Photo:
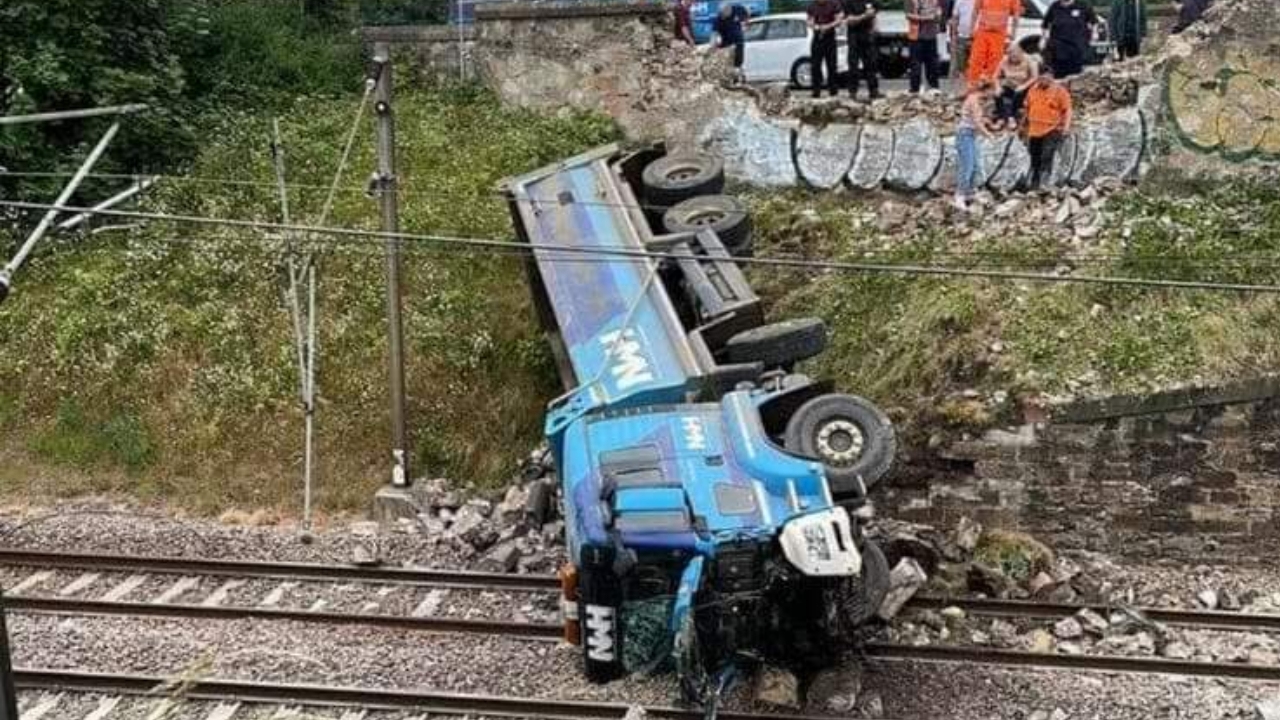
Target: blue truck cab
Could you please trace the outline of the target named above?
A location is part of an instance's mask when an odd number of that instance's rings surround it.
[[[804,319],[769,324],[736,259],[751,252],[749,213],[739,200],[723,194],[723,166],[717,158],[697,153],[667,153],[661,145],[628,152],[613,144],[503,182],[517,234],[531,249],[528,269],[533,298],[566,390],[548,406],[545,428],[559,485],[570,563],[569,617],[580,633],[586,675],[597,682],[659,668],[677,668],[686,699],[705,702],[737,667],[758,658],[789,662],[822,658],[873,616],[888,584],[883,554],[862,536],[860,514],[868,487],[887,472],[894,450],[893,426],[877,408],[861,398],[831,393],[831,386],[795,372],[795,364],[822,351],[827,336],[821,321]]]

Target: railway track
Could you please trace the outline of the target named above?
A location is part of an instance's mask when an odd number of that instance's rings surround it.
[[[15,684],[19,689],[118,695],[151,695],[159,698],[214,701],[226,703],[254,703],[284,706],[357,707],[363,710],[407,710],[432,716],[438,715],[537,718],[560,720],[607,720],[624,717],[630,707],[624,704],[528,697],[510,697],[449,693],[426,690],[395,690],[194,678],[173,683],[170,679],[156,676],[96,673],[20,668],[14,671]],[[717,716],[723,720],[830,720],[829,716],[748,713],[723,710]],[[702,710],[659,706],[646,706],[647,716],[677,720],[703,720]]]
[[[26,597],[26,592],[40,583],[30,581],[53,578],[44,574],[56,570],[86,573],[56,590],[60,595],[70,595],[69,587],[96,573],[126,573],[126,582],[143,575],[253,579],[284,583],[317,582],[355,583],[386,587],[438,588],[489,591],[542,592],[558,590],[558,580],[552,575],[519,575],[420,568],[292,563],[234,560],[124,556],[0,549],[0,566],[30,568],[31,573],[9,589],[34,610],[34,600]],[[1071,616],[1086,608],[1105,615],[1117,607],[1100,604],[1055,604],[1028,601],[918,596],[907,605],[912,609],[940,609],[955,605],[970,615],[1053,620]],[[1240,630],[1280,633],[1280,614],[1253,614],[1217,611],[1135,607],[1149,619],[1164,624],[1208,630]],[[262,618],[313,619],[338,613],[324,613],[313,607],[305,618],[298,612],[267,607],[257,609],[248,607],[226,608],[222,615],[208,596],[200,599],[202,605],[211,606],[206,617],[231,617],[233,613],[256,613]],[[119,594],[119,584],[105,591],[107,597]],[[173,606],[153,599],[152,605]],[[101,604],[98,610],[109,611],[113,609]],[[182,610],[197,618],[196,610]],[[112,614],[131,614],[122,610]],[[135,610],[144,610],[139,602]]]
[[[404,613],[372,612],[339,612],[281,607],[272,604],[228,605],[204,599],[197,603],[124,600],[117,585],[100,598],[31,595],[24,592],[6,598],[9,610],[14,613],[231,620],[293,621],[319,624],[392,628],[410,631],[491,635],[537,641],[553,641],[562,634],[558,624],[506,620],[472,619]],[[132,558],[0,550],[0,566],[23,566],[35,574],[50,572],[51,568],[89,573],[110,571],[143,574],[250,576],[283,582],[336,581],[380,584],[546,592],[555,586],[550,576],[517,576],[435,570],[163,558]],[[1137,656],[1059,655],[965,646],[873,644],[864,649],[871,660],[981,664],[998,666],[1215,677],[1280,682],[1280,667],[1234,663],[1201,662]],[[1106,613],[1108,606],[1061,605],[1020,601],[924,597],[913,600],[913,607],[930,610],[954,605],[973,615],[1054,619],[1070,616],[1087,607]],[[1234,631],[1280,632],[1280,616],[1152,608],[1137,608],[1153,621],[1189,628]]]

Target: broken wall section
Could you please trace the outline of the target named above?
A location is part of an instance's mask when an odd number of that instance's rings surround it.
[[[475,55],[479,76],[508,103],[521,107],[553,112],[568,108],[606,113],[616,121],[630,139],[670,141],[677,145],[689,143],[698,128],[720,112],[721,82],[729,75],[724,53],[701,53],[672,38],[667,6],[661,2],[627,0],[618,2],[517,2],[477,6]]]
[[[1280,548],[1280,382],[1271,378],[1226,388],[1189,393],[1185,391],[1059,408],[1057,421],[989,432],[981,438],[942,446],[930,470],[902,474],[878,492],[877,505],[889,517],[947,527],[969,516],[989,526],[1028,531],[1057,548],[1090,550],[1133,556],[1263,558]]]

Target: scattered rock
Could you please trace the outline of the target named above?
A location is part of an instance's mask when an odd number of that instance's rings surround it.
[[[1191,647],[1184,643],[1179,641],[1174,641],[1165,645],[1160,654],[1164,657],[1169,659],[1184,660],[1190,659],[1194,656],[1194,652]]]
[[[1212,610],[1217,608],[1219,604],[1219,597],[1217,592],[1211,589],[1206,589],[1197,594],[1197,602],[1204,608]]]
[[[381,563],[381,552],[379,538],[379,526],[377,522],[356,522],[351,524],[350,529],[352,544],[352,563],[359,565],[375,565]]]
[[[892,570],[890,576],[890,588],[878,612],[879,616],[885,620],[891,620],[927,581],[927,575],[915,559],[905,556]]]
[[[1155,640],[1151,634],[1145,631],[1129,635],[1111,635],[1103,639],[1098,646],[1102,651],[1125,655],[1138,655],[1147,656],[1154,655],[1156,651],[1156,645]]]
[[[1027,587],[1033,597],[1041,597],[1045,596],[1057,586],[1057,581],[1046,572],[1039,572],[1029,582]]]
[[[877,693],[870,693],[861,704],[859,710],[861,717],[871,720],[877,720],[884,717],[884,707],[882,697]]]
[[[648,720],[647,710],[643,706],[635,705],[628,706],[628,708],[622,720]]]
[[[975,561],[969,566],[967,579],[969,589],[973,592],[980,593],[993,598],[1005,598],[1009,597],[1016,584],[997,569],[984,563]]]
[[[1067,617],[1057,622],[1054,626],[1053,633],[1056,638],[1063,640],[1072,640],[1080,638],[1084,636],[1084,630],[1080,622],[1075,617]]]
[[[526,504],[528,500],[529,490],[520,486],[509,486],[503,499],[495,508],[496,516],[506,523],[515,523],[522,520],[525,513]]]
[[[954,531],[952,540],[955,545],[966,553],[972,553],[977,546],[983,530],[982,525],[967,516],[962,516]]]
[[[797,709],[801,707],[799,695],[799,685],[797,677],[791,672],[779,667],[765,665],[757,672],[755,684],[755,701],[779,707]]]
[[[849,665],[821,670],[811,681],[807,692],[806,703],[809,709],[839,714],[848,714],[856,708],[861,694],[862,686],[862,675],[860,667],[856,665]]]
[[[1096,612],[1090,609],[1086,608],[1077,612],[1075,617],[1084,631],[1089,634],[1097,637],[1101,637],[1107,634],[1109,627],[1108,621]]]
[[[944,608],[940,611],[940,615],[945,619],[949,621],[961,621],[966,618],[966,614],[964,610],[957,606],[949,606]]]
[[[520,548],[513,542],[505,542],[494,547],[479,561],[479,569],[486,572],[492,572],[505,573],[514,571],[521,557]]]
[[[1280,694],[1260,701],[1255,706],[1255,720],[1280,720]]]
[[[1045,654],[1053,653],[1055,645],[1055,640],[1052,634],[1045,630],[1041,629],[1035,629],[1028,637],[1026,643],[1027,650],[1032,653]]]

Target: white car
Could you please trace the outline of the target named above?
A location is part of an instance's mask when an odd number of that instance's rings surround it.
[[[812,69],[809,56],[812,34],[807,25],[805,12],[764,15],[750,20],[745,33],[746,47],[744,71],[747,82],[771,82],[788,81],[800,88],[812,87]],[[877,13],[877,34],[880,53],[878,67],[880,78],[904,77],[909,63],[906,16],[901,10],[885,10]],[[1042,32],[1042,20],[1052,0],[1024,0],[1024,12],[1014,39],[1030,52],[1039,52]],[[848,72],[846,42],[846,32],[838,33],[838,72],[843,75]],[[938,38],[939,61],[945,66],[950,60],[949,39],[944,31]]]

